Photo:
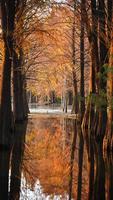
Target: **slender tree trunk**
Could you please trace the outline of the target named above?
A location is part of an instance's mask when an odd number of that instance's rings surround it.
[[[26,76],[24,71],[23,74],[23,97],[24,111],[24,119],[28,119],[29,108],[28,105],[27,93],[27,89]]]
[[[72,65],[73,65],[72,69],[73,85],[73,92],[74,90],[73,94],[74,93],[73,97],[74,95],[73,100],[72,113],[73,113],[77,114],[78,112],[79,107],[78,100],[78,92],[77,83],[76,68],[76,63],[75,54],[76,50],[75,45],[75,33],[76,29],[75,25],[76,17],[75,19],[76,13],[76,0],[74,0],[74,12],[73,10],[74,14],[73,19],[72,36]]]
[[[81,27],[80,42],[80,94],[81,98],[80,105],[80,109],[81,121],[82,123],[82,119],[85,111],[85,98],[84,83],[84,36],[85,38],[84,31],[84,23],[83,16],[84,18],[83,13],[83,5],[81,2]]]

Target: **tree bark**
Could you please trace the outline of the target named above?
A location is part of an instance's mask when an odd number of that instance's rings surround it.
[[[76,50],[75,45],[75,30],[76,32],[75,28],[76,29],[75,25],[76,17],[75,19],[76,13],[76,0],[74,0],[74,12],[73,10],[74,14],[73,19],[72,36],[72,72],[73,84],[73,88],[74,92],[72,93],[74,93],[73,98],[73,102],[72,113],[73,113],[77,114],[79,109],[78,98],[78,91],[77,84],[76,69],[76,63],[75,54]]]
[[[109,63],[109,69],[110,69],[108,73],[107,85],[107,89],[108,103],[108,111],[107,115],[108,121],[107,133],[108,145],[113,145],[112,143],[113,131],[113,108],[112,104],[113,92],[113,70],[112,72],[113,64],[113,42],[111,42],[110,50]]]
[[[22,67],[22,62],[23,58],[22,49],[20,49],[19,53],[20,51],[19,58],[16,52],[14,50],[14,57],[13,61],[14,59],[13,66],[13,90],[14,102],[13,106],[14,104],[14,118],[16,122],[20,122],[24,121],[27,117],[28,110],[27,105],[27,101],[25,83],[25,78],[23,72],[24,74]]]
[[[11,146],[12,129],[11,124],[12,118],[11,109],[11,72],[13,49],[13,37],[14,29],[15,9],[15,0],[11,0],[9,1],[5,0],[1,0],[1,14],[2,14],[1,18],[3,35],[4,47],[4,56],[3,73],[2,86],[1,97],[1,101],[0,120],[0,168],[0,198],[4,200],[8,200],[8,186],[9,168],[10,148]]]
[[[84,18],[83,13],[83,5],[81,2],[81,26],[80,41],[80,95],[81,99],[80,103],[80,107],[81,123],[82,123],[83,116],[85,111],[85,97],[84,84],[85,80],[84,82],[84,40],[85,34],[84,25],[84,21],[83,16]]]

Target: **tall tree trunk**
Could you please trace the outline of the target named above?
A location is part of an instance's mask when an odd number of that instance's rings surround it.
[[[2,25],[3,34],[4,48],[4,54],[3,75],[2,85],[1,100],[0,120],[0,168],[0,198],[4,200],[8,200],[8,185],[9,167],[10,147],[11,143],[11,133],[12,135],[11,126],[11,66],[12,62],[13,46],[13,37],[14,29],[15,9],[15,0],[11,0],[9,1],[5,0],[1,0],[1,11],[2,15],[1,19]]]
[[[97,67],[98,65],[98,52],[97,37],[96,32],[97,34],[97,23],[95,23],[96,13],[96,0],[92,0],[91,3],[91,15],[92,25],[90,25],[90,21],[88,17],[88,15],[86,9],[86,0],[81,0],[81,7],[83,14],[84,22],[86,26],[87,33],[90,47],[91,64],[90,71],[90,79],[89,86],[90,84],[89,92],[90,90],[90,95],[88,99],[87,105],[84,116],[82,124],[82,126],[84,130],[89,126],[89,129],[90,133],[88,134],[92,134],[91,128],[94,133],[94,130],[92,128],[92,125],[94,121],[95,113],[95,105],[92,100],[93,97],[92,97],[96,92],[97,88],[96,79],[96,73],[98,69]],[[90,120],[90,125],[88,124]]]
[[[108,122],[107,133],[108,145],[113,145],[112,138],[113,140],[113,105],[112,100],[113,102],[112,98],[113,100],[113,69],[112,71],[113,65],[113,42],[111,42],[110,50],[109,63],[109,69],[107,83],[107,88],[108,104],[108,112],[107,116],[108,118]]]
[[[72,36],[72,70],[73,86],[73,92],[74,90],[73,94],[74,93],[73,97],[74,95],[73,100],[72,113],[73,113],[77,114],[78,112],[79,107],[78,102],[78,92],[77,83],[76,68],[76,62],[75,55],[76,51],[75,44],[75,33],[76,29],[75,25],[76,19],[76,0],[74,0],[74,12],[73,10],[74,14],[73,19]]]
[[[109,0],[107,2],[107,9],[108,7],[107,14],[108,12],[107,26],[108,44],[110,47],[109,52],[108,56],[109,54],[108,69],[109,69],[107,75],[107,98],[108,102],[107,117],[107,121],[106,136],[105,141],[107,137],[107,147],[104,142],[104,146],[107,150],[111,150],[112,147],[113,149],[113,108],[112,104],[113,92],[113,68],[112,70],[113,66],[113,30],[112,25],[113,21],[112,16],[113,18],[113,2]]]
[[[3,72],[2,87],[1,98],[1,102],[0,127],[0,144],[4,144],[5,145],[9,144],[9,139],[11,131],[11,70],[13,55],[13,38],[14,26],[15,8],[15,2],[16,1],[12,0],[9,2],[1,0],[3,1],[1,1],[2,21],[3,38],[4,44],[4,57]]]
[[[106,96],[102,95],[103,93],[106,94],[106,81],[105,70],[104,63],[105,65],[108,61],[108,56],[107,54],[108,52],[105,39],[106,37],[106,31],[105,10],[105,1],[103,0],[104,1],[99,0],[99,4],[98,13],[99,15],[98,19],[99,23],[99,61],[100,59],[99,67],[99,71],[101,75],[100,77],[99,84],[99,97],[102,98],[102,103],[105,102],[105,104],[100,105],[99,110],[99,116],[97,134],[102,141],[103,139],[103,138],[105,134],[106,129],[107,115],[107,105]]]
[[[23,97],[23,87],[22,72],[21,62],[21,58],[18,58],[18,56],[16,52],[14,52],[14,56],[13,61],[14,59],[13,66],[13,98],[14,96],[13,102],[14,118],[16,122],[19,121],[23,121],[24,116],[24,112]]]
[[[81,27],[80,42],[80,94],[81,98],[80,105],[80,109],[81,121],[82,123],[82,119],[85,111],[85,98],[84,83],[84,39],[85,35],[83,34],[85,34],[84,27],[84,23],[83,16],[84,18],[83,13],[83,5],[81,2]]]
[[[27,116],[28,111],[27,106],[26,88],[25,82],[25,78],[23,72],[22,66],[23,64],[22,65],[23,56],[22,49],[20,49],[19,53],[20,51],[19,58],[16,52],[15,50],[14,53],[14,57],[13,61],[14,59],[13,66],[13,88],[14,104],[14,117],[16,122],[21,122],[25,120]]]

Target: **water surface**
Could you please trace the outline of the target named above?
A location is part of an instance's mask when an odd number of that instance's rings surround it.
[[[20,162],[21,160],[22,166],[18,169],[21,169],[21,184],[20,199],[22,200],[26,199],[31,200],[66,200],[70,199],[85,200],[113,200],[113,164],[112,155],[108,156],[105,155],[102,150],[102,146],[94,141],[93,138],[89,138],[85,132],[84,135],[80,129],[79,123],[75,119],[71,119],[56,117],[47,117],[40,116],[34,118],[30,117],[27,126],[24,147],[21,144],[24,154],[21,150]],[[16,159],[18,160],[18,154]]]

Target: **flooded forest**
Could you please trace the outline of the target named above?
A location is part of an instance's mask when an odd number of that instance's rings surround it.
[[[0,0],[0,200],[113,200],[113,0]]]

